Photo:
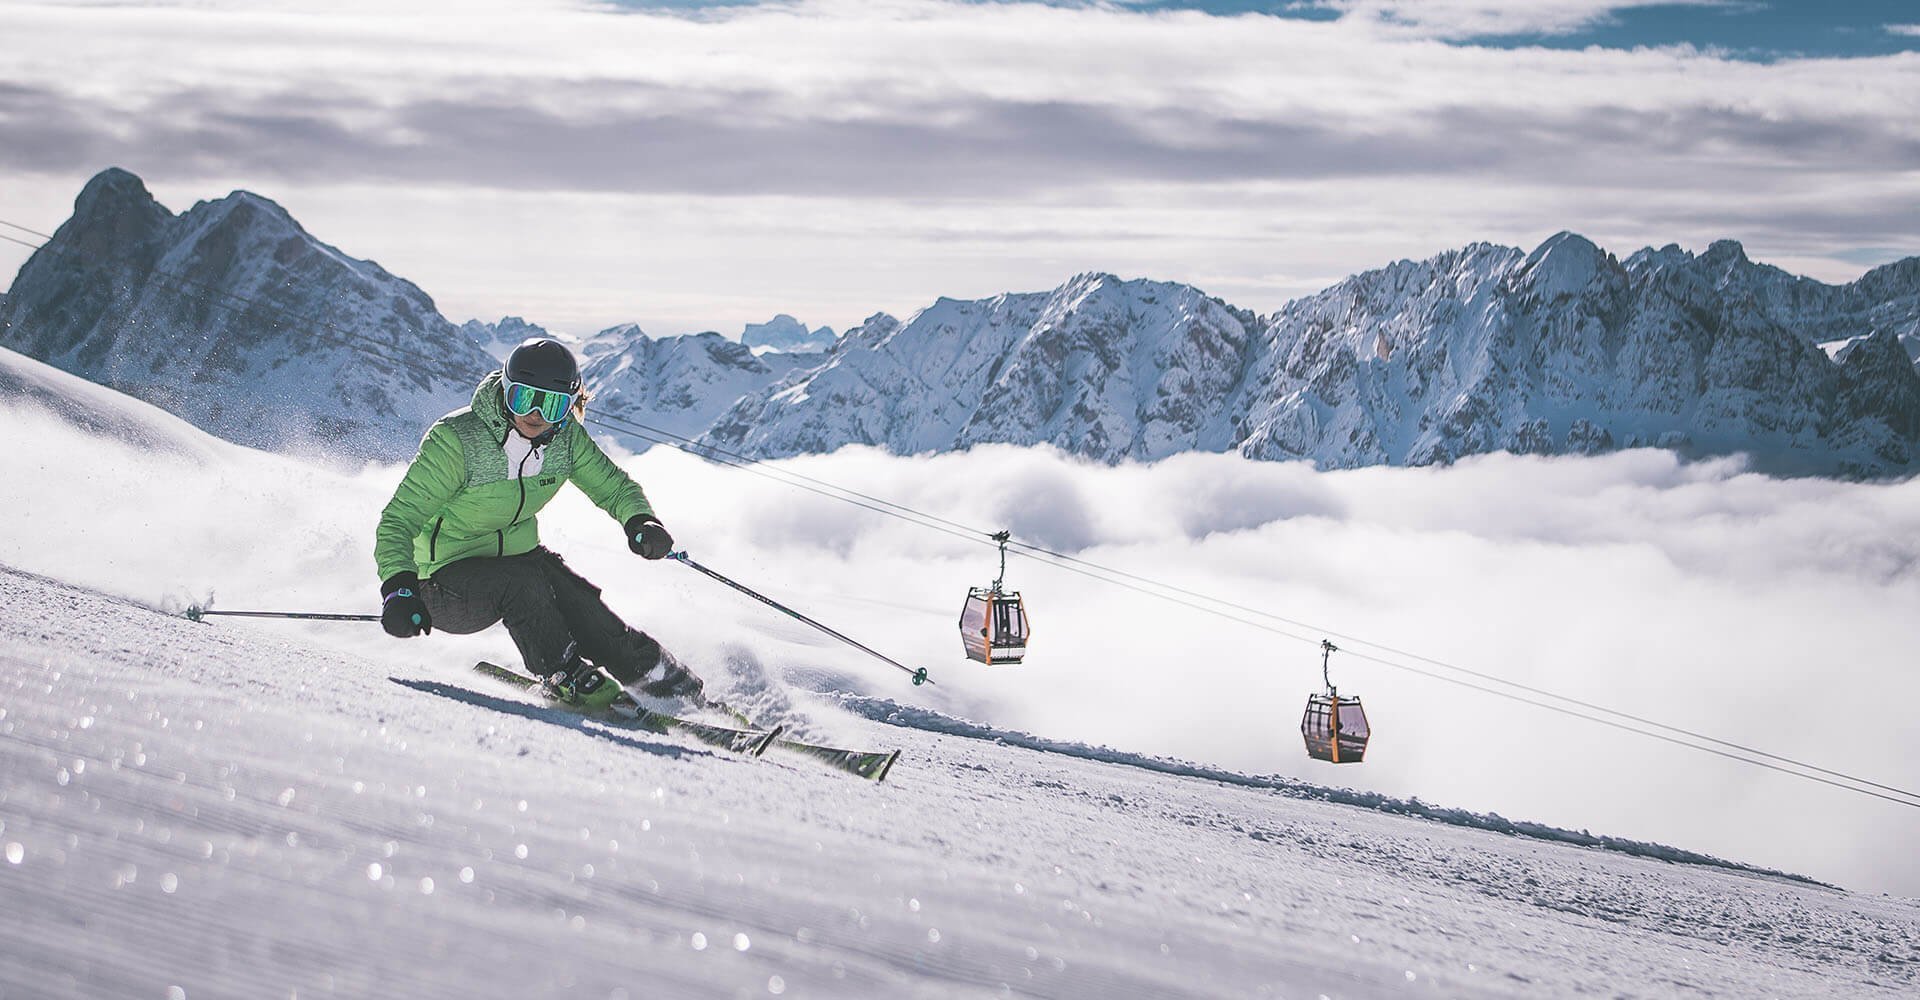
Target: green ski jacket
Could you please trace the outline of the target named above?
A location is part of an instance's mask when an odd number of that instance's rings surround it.
[[[424,580],[450,562],[474,556],[506,556],[527,553],[539,544],[536,515],[568,480],[576,484],[593,502],[620,523],[653,511],[641,488],[600,450],[578,420],[571,420],[547,445],[535,448],[514,430],[505,409],[499,371],[481,381],[469,405],[436,421],[425,434],[419,449],[377,526],[374,555],[381,581],[410,570]]]

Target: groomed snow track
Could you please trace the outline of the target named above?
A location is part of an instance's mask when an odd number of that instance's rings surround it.
[[[1537,996],[1911,996],[1920,986],[1920,905],[1748,872],[1662,861],[1436,822],[1092,754],[1044,753],[996,739],[848,719],[866,738],[906,750],[892,780],[878,786],[794,762],[740,759],[666,737],[610,731],[518,701],[439,697],[431,685],[475,691],[427,640],[403,648],[421,659],[415,676],[254,623],[199,624],[46,579],[0,569],[0,871],[0,998],[390,996],[948,997]]]

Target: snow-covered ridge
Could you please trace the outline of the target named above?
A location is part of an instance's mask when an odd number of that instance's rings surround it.
[[[962,984],[1021,982],[1023,992],[1057,997],[1320,995],[1581,995],[1597,980],[1631,993],[1669,992],[1680,974],[1691,989],[1740,996],[1904,996],[1916,983],[1920,914],[1911,901],[1508,836],[1211,780],[867,722],[862,731],[904,750],[888,784],[873,786],[797,762],[724,756],[672,738],[616,729],[501,696],[440,697],[467,688],[420,667],[394,670],[261,624],[200,624],[0,567],[0,594],[17,613],[0,620],[0,687],[16,694],[0,712],[0,769],[12,776],[0,845],[11,906],[0,908],[0,976],[33,995],[274,995],[326,991],[424,996],[522,995],[564,987],[602,997],[643,983],[676,996],[945,996]]]
[[[746,344],[711,332],[654,339],[633,325],[605,330],[592,339],[583,363],[583,377],[593,394],[588,411],[596,420],[596,431],[638,454],[662,440],[677,444],[696,438],[737,401],[774,384],[793,371],[821,363],[823,354],[798,352],[756,352]]]
[[[1482,243],[1356,275],[1262,317],[1189,286],[1087,272],[1054,289],[967,301],[942,298],[903,321],[878,313],[838,338],[782,314],[731,342],[714,334],[655,339],[628,323],[578,343],[608,433],[634,451],[670,435],[757,457],[782,457],[868,444],[899,454],[950,451],[985,443],[1048,444],[1101,462],[1152,461],[1190,450],[1312,462],[1323,468],[1446,463],[1481,453],[1586,454],[1655,446],[1690,456],[1745,454],[1760,472],[1875,478],[1911,475],[1920,455],[1920,256],[1889,264],[1835,287],[1750,261],[1740,244],[1723,239],[1698,255],[1671,245],[1618,259],[1577,234],[1559,233],[1531,251]],[[126,171],[106,170],[85,187],[73,217],[27,265],[0,306],[0,343],[163,406],[234,441],[279,449],[405,456],[429,420],[465,402],[468,385],[518,341],[547,332],[517,317],[454,328],[417,287],[315,240],[273,202],[243,191],[173,217]]]
[[[760,457],[781,457],[864,443],[907,455],[993,442],[1047,444],[1103,461],[1151,461],[1180,451],[1232,451],[1263,460],[1305,459],[1327,468],[1445,463],[1479,452],[1585,454],[1652,445],[1696,456],[1744,453],[1763,472],[1873,477],[1909,474],[1920,454],[1920,258],[1886,265],[1845,286],[1828,286],[1749,261],[1737,243],[1723,240],[1697,256],[1672,246],[1619,260],[1578,235],[1562,232],[1529,252],[1485,243],[1360,274],[1263,318],[1235,309],[1191,287],[1087,273],[1050,292],[971,301],[940,300],[903,323],[882,315],[848,332],[826,365],[744,399],[715,424],[704,440]]]

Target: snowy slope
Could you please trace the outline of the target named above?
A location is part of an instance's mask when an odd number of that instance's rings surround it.
[[[274,202],[243,190],[175,215],[154,201],[137,176],[114,168],[93,177],[76,201],[74,214],[22,268],[0,313],[0,344],[166,408],[232,441],[280,450],[327,453],[355,460],[411,455],[426,422],[464,403],[493,359],[436,312],[425,292],[368,261],[356,260],[312,237]]]
[[[1669,864],[1280,795],[1266,790],[903,727],[840,721],[843,736],[904,749],[893,778],[876,787],[795,760],[731,758],[679,740],[577,721],[440,667],[391,667],[252,624],[199,624],[7,570],[0,593],[13,613],[0,620],[0,770],[7,778],[0,830],[0,980],[24,996],[477,995],[931,997],[988,994],[1065,997],[1673,995],[1902,996],[1920,986],[1920,904],[1709,867]]]
[[[0,377],[22,448],[10,529],[0,540],[0,863],[0,996],[583,995],[902,997],[995,994],[1051,997],[1732,995],[1905,996],[1920,986],[1920,903],[1718,864],[1693,852],[1513,821],[1372,791],[1405,758],[1439,755],[1445,768],[1501,772],[1417,724],[1472,717],[1376,700],[1391,735],[1358,772],[1307,764],[1314,781],[1146,755],[969,720],[1009,711],[978,692],[1003,684],[1091,716],[1053,716],[1061,729],[1103,723],[1109,693],[1143,688],[1164,721],[1182,712],[1156,670],[1131,675],[1125,654],[1093,653],[1116,682],[1089,689],[1070,616],[1110,621],[1117,606],[1098,593],[1079,616],[1056,589],[1044,639],[1054,645],[1017,677],[939,668],[940,689],[916,689],[747,602],[687,602],[658,567],[625,556],[598,511],[551,508],[547,536],[599,581],[622,612],[675,609],[643,619],[738,702],[815,738],[904,750],[890,781],[874,787],[790,758],[743,761],[680,740],[580,721],[473,678],[464,666],[507,645],[502,635],[391,641],[369,626],[183,620],[183,600],[357,611],[373,603],[368,531],[395,470],[345,477],[218,441],[177,419],[39,363],[0,352]],[[848,528],[784,505],[758,523],[728,514],[744,483],[710,492],[711,521],[646,475],[687,539],[763,575],[786,575],[771,539]],[[1791,495],[1830,509],[1844,490],[1887,504],[1885,516],[1842,530],[1787,510],[1835,560],[1905,555],[1879,533],[1913,506],[1894,488],[1796,483]],[[1797,803],[1826,803],[1815,822],[1828,842],[1905,843],[1900,830],[1863,831],[1862,816],[1908,817],[1896,806],[1834,802],[1774,782],[1761,809],[1791,839]],[[1431,472],[1370,470],[1394,478],[1355,493],[1382,501],[1413,489],[1422,517],[1550,490],[1419,485]],[[1702,527],[1719,491],[1743,523],[1760,519],[1754,496],[1684,471],[1674,500]],[[1207,709],[1216,730],[1249,713],[1263,730],[1259,760],[1298,744],[1247,696]],[[1835,624],[1824,651],[1870,635],[1819,605],[1824,578],[1802,574],[1782,595]],[[804,597],[844,618],[856,597],[831,561],[815,555],[793,569],[827,584]],[[897,604],[860,628],[892,650],[921,614]],[[1762,559],[1755,546],[1717,545],[1696,527],[1678,560]],[[1561,517],[1605,538],[1609,526],[1547,508],[1498,520],[1523,534]],[[1634,774],[1584,785],[1589,798],[1666,796]],[[884,572],[887,597],[917,602],[908,573]],[[903,546],[845,540],[860,564]],[[1369,584],[1378,600],[1419,582],[1390,574]],[[1750,587],[1780,574],[1737,571],[1748,607],[1764,606]],[[1130,493],[1152,502],[1166,492],[1134,470]],[[1208,634],[1205,659],[1232,659],[1229,636]],[[1237,509],[1275,499],[1240,491],[1223,498]],[[1615,486],[1600,502],[1650,510]],[[1263,563],[1254,535],[1226,541]],[[1568,614],[1553,631],[1578,636],[1583,616]],[[1687,677],[1665,676],[1663,698],[1688,688]],[[1690,808],[1738,816],[1737,800]],[[1687,768],[1661,778],[1686,796]],[[1880,627],[1903,644],[1899,611]],[[1911,759],[1897,739],[1875,755]],[[1872,705],[1852,713],[1882,733]],[[1695,583],[1691,615],[1710,613]],[[1862,859],[1898,871],[1902,856]],[[1604,483],[1598,462],[1575,471]]]

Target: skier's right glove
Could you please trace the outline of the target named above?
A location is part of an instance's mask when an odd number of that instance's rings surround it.
[[[383,607],[381,621],[384,630],[393,637],[405,638],[431,632],[432,621],[427,607],[420,595],[420,583],[415,572],[402,572],[394,575],[382,584]]]

